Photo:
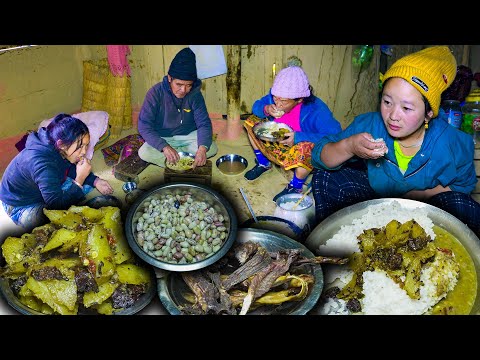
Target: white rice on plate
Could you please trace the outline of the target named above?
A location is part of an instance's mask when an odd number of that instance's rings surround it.
[[[420,299],[416,300],[409,297],[407,293],[382,270],[368,271],[363,272],[363,298],[359,299],[362,306],[361,314],[370,315],[393,315],[397,314],[408,315],[417,315],[426,313],[451,290],[455,287],[459,275],[457,266],[455,261],[442,261],[436,256],[435,261],[422,267],[421,280],[423,284],[420,288]],[[318,253],[325,256],[336,256],[345,257],[360,251],[357,238],[366,229],[385,227],[391,220],[396,220],[402,223],[414,219],[425,231],[432,240],[436,237],[433,228],[434,224],[427,215],[427,210],[421,207],[414,210],[403,207],[399,202],[394,202],[371,205],[362,217],[354,220],[351,225],[343,225],[337,233],[324,244],[319,246]],[[351,280],[353,273],[348,266],[334,265],[329,265],[324,272],[325,289],[337,286],[341,289]],[[336,298],[328,298],[318,310],[319,314],[337,315],[350,313],[344,300]],[[446,289],[442,287],[441,283],[449,285]]]

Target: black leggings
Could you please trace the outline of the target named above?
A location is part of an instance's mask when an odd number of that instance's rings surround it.
[[[315,212],[317,224],[335,212],[348,206],[364,201],[379,198],[369,184],[366,168],[362,165],[352,163],[342,167],[341,169],[333,171],[328,171],[320,169],[315,169],[312,173],[312,184],[313,194],[315,201]],[[451,191],[439,193],[424,202],[435,206],[451,214],[464,223],[480,238],[480,204],[473,199],[469,194]]]

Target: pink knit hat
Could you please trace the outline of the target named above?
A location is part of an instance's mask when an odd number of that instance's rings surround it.
[[[306,74],[302,68],[298,66],[290,66],[283,69],[279,72],[275,78],[271,91],[272,95],[279,97],[290,99],[293,99],[309,97],[311,93],[309,87],[309,82],[308,78]]]

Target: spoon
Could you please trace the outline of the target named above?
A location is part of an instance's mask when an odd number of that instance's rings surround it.
[[[247,197],[245,193],[244,192],[243,188],[241,188],[239,189],[246,204],[256,224],[258,221],[253,210]]]
[[[302,201],[310,192],[312,188],[310,187],[302,196],[294,205],[292,208],[292,210],[295,210],[296,208]]]

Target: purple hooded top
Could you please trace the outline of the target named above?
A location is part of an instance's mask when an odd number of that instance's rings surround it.
[[[201,80],[197,79],[193,84],[191,91],[182,99],[177,98],[172,92],[166,75],[162,82],[158,83],[151,88],[147,93],[139,115],[138,128],[139,133],[148,144],[160,151],[168,144],[163,137],[171,137],[175,135],[186,135],[195,130],[198,130],[197,141],[198,139],[198,146],[203,145],[209,149],[212,143],[212,126],[201,90]]]

